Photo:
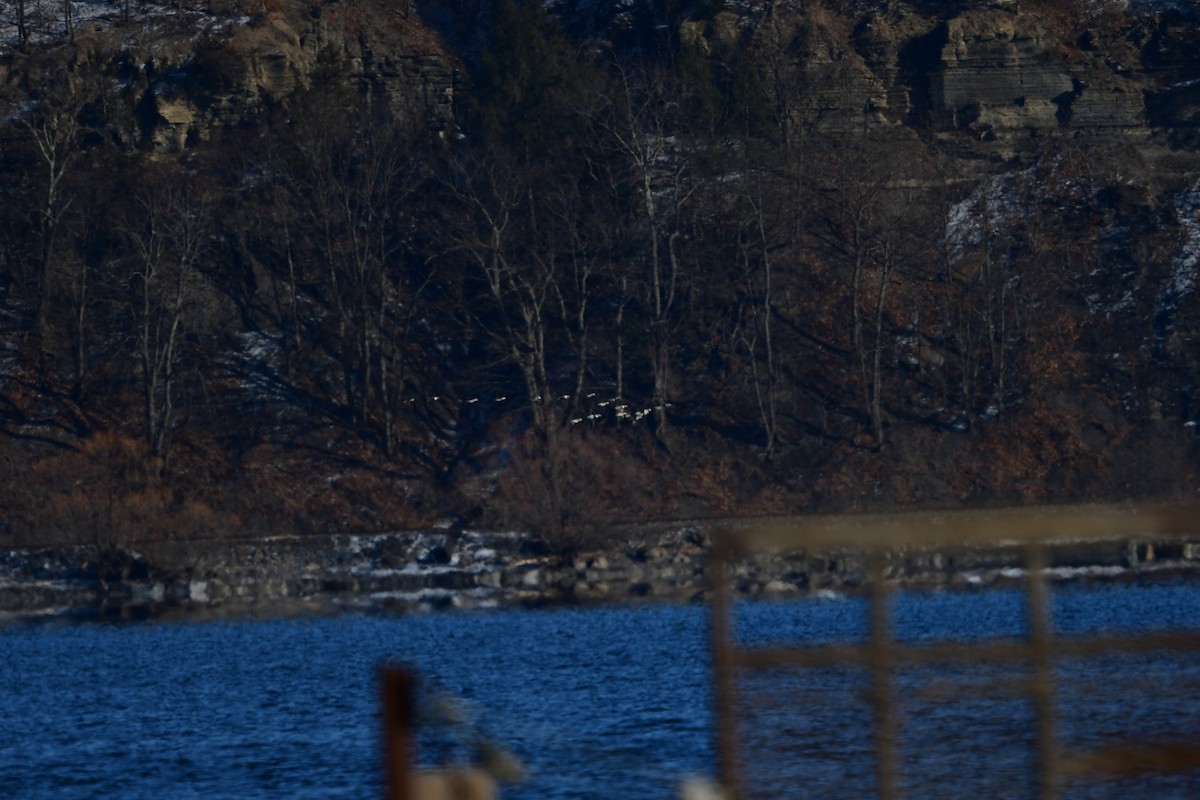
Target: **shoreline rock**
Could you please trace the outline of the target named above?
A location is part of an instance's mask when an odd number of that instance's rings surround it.
[[[520,606],[595,605],[629,602],[699,602],[706,596],[707,541],[699,525],[685,525],[627,537],[623,545],[566,558],[546,554],[527,537],[514,533],[437,531],[197,542],[159,542],[103,553],[88,547],[0,550],[0,620],[53,616],[113,618],[206,617],[335,613],[340,611],[387,612]],[[1057,542],[1048,551],[1048,577],[1053,581],[1136,579],[1140,577],[1200,573],[1200,539],[1163,541],[1130,538],[1123,540]],[[736,596],[747,598],[789,598],[857,593],[865,578],[865,560],[860,552],[845,550],[772,554],[743,559],[731,566],[731,584]],[[967,590],[1020,583],[1026,576],[1021,552],[1016,546],[986,549],[902,550],[890,552],[885,576],[899,588],[917,590]]]

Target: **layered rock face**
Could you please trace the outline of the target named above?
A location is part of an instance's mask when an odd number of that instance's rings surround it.
[[[1098,17],[1072,29],[1057,15],[983,6],[936,15],[900,2],[858,18],[818,5],[754,4],[732,7],[709,20],[682,22],[677,36],[708,50],[729,50],[751,41],[759,48],[775,48],[793,95],[783,103],[796,123],[819,131],[844,132],[904,124],[913,130],[968,134],[987,158],[1010,158],[1027,147],[1029,138],[1066,130],[1141,141],[1160,131],[1172,147],[1192,146],[1200,113],[1200,36],[1195,14],[1174,11],[1114,18]],[[459,43],[445,41],[438,32],[478,27],[480,10],[434,2],[378,7],[365,2],[308,4],[286,0],[276,10],[253,17],[193,13],[127,26],[101,18],[80,26],[65,58],[66,73],[77,84],[96,71],[115,81],[115,100],[128,111],[126,119],[110,121],[113,135],[131,149],[148,146],[175,152],[227,129],[250,125],[313,85],[314,78],[333,64],[353,86],[403,118],[419,117],[441,130],[452,128],[454,89],[461,73]],[[564,25],[575,34],[617,39],[638,15],[616,7],[599,22],[590,4],[560,4]],[[0,68],[8,83],[22,82],[20,62]]]
[[[1143,145],[1149,140],[1171,149],[1187,146],[1200,113],[1200,64],[1195,57],[1198,36],[1195,17],[1175,12],[1094,18],[1073,29],[1061,16],[999,8],[973,8],[936,18],[896,3],[897,8],[865,16],[852,31],[839,30],[846,20],[819,13],[770,17],[757,34],[781,27],[788,29],[787,46],[795,64],[801,65],[807,90],[796,121],[833,130],[851,131],[890,126],[898,136],[902,127],[968,143],[974,156],[1001,163],[1037,147],[1037,140],[1056,135],[1078,135]]]
[[[1016,17],[993,13],[956,18],[946,23],[947,43],[942,47],[940,63],[931,76],[931,105],[934,111],[951,114],[956,128],[968,124],[1009,128],[1022,127],[1051,127],[1058,123],[1061,99],[1070,96],[1074,89],[1073,81],[1050,56],[1048,43],[1036,25],[1018,25]]]
[[[195,11],[122,24],[117,18],[88,21],[63,48],[48,48],[27,64],[23,57],[0,66],[0,80],[18,86],[38,82],[30,77],[33,67],[65,73],[65,89],[84,106],[101,96],[107,110],[104,122],[108,135],[126,149],[176,152],[220,136],[221,131],[258,126],[265,115],[284,106],[330,73],[386,109],[397,119],[418,119],[438,130],[450,126],[457,59],[408,6],[390,7],[385,15],[360,3],[319,3],[310,5],[286,0],[278,10],[251,17]]]
[[[1018,132],[1033,133],[1052,128],[1101,129],[1112,135],[1147,135],[1143,78],[1133,76],[1128,68],[1107,72],[1088,57],[1068,64],[1058,39],[1039,18],[986,9],[948,20],[940,29],[945,39],[930,75],[930,107],[935,124],[971,131],[984,141],[1013,137]]]

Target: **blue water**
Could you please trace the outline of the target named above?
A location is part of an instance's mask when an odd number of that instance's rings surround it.
[[[531,771],[524,784],[504,787],[505,798],[670,798],[682,776],[713,771],[706,609],[699,606],[648,605],[628,608],[488,611],[400,616],[338,616],[264,621],[16,624],[0,630],[0,797],[65,800],[81,798],[371,798],[380,796],[376,672],[383,663],[404,661],[419,670],[427,692],[463,697],[484,733],[519,754]],[[1033,796],[1024,786],[1032,769],[1029,703],[1002,689],[1014,675],[1000,669],[923,668],[897,673],[905,783],[910,796]],[[865,676],[849,668],[753,675],[741,682],[748,783],[761,796],[871,796],[871,747]],[[1200,667],[1193,656],[1142,655],[1060,665],[1063,740],[1070,746],[1096,745],[1128,735],[1200,737]],[[1179,583],[1061,588],[1055,592],[1054,621],[1062,633],[1200,629],[1200,585]],[[994,589],[973,594],[898,594],[892,614],[899,639],[1015,637],[1025,632],[1022,594]],[[865,605],[858,598],[739,604],[735,626],[744,644],[860,640],[866,633]],[[1070,797],[1200,797],[1200,775],[1068,787]],[[424,741],[425,757],[454,757],[453,738],[443,732]],[[950,701],[928,688],[965,684],[976,687]]]

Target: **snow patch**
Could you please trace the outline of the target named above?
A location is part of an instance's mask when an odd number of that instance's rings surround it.
[[[1182,234],[1181,245],[1172,265],[1170,279],[1159,296],[1159,315],[1166,317],[1173,313],[1181,300],[1191,294],[1196,288],[1197,269],[1200,264],[1200,179],[1192,187],[1176,196],[1174,204],[1175,215]],[[1174,328],[1169,321],[1159,336],[1165,337]]]
[[[1176,216],[1184,235],[1184,239],[1172,271],[1172,279],[1167,291],[1172,296],[1178,299],[1192,292],[1195,288],[1197,267],[1200,262],[1200,179],[1191,188],[1177,197],[1174,204]]]
[[[957,263],[963,260],[968,253],[982,245],[988,232],[1001,230],[1025,216],[1028,210],[1021,191],[1034,176],[1032,166],[1022,171],[994,176],[983,182],[966,197],[951,207],[947,215],[945,234],[951,263]]]

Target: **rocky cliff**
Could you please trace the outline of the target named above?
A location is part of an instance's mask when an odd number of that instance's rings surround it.
[[[677,35],[709,52],[734,49],[756,39],[778,49],[784,68],[795,71],[798,121],[842,131],[891,124],[956,142],[969,141],[968,154],[1003,161],[1028,151],[1047,136],[1084,136],[1131,142],[1165,153],[1193,147],[1200,106],[1200,60],[1195,57],[1198,35],[1195,8],[1140,3],[1127,10],[1115,4],[1040,4],[1026,13],[982,3],[851,5],[826,9],[819,4],[753,3],[701,18],[676,18]],[[434,2],[376,5],[367,0],[310,3],[286,0],[260,6],[255,14],[211,3],[204,12],[145,9],[144,17],[126,24],[115,10],[78,25],[71,42],[51,39],[34,51],[9,49],[0,58],[0,81],[11,87],[34,88],[39,60],[49,56],[80,92],[100,74],[111,81],[105,101],[125,108],[125,119],[108,132],[130,149],[145,147],[175,152],[214,138],[221,130],[258,125],[267,110],[283,107],[326,69],[345,70],[357,89],[402,116],[419,116],[439,130],[454,128],[454,95],[464,76],[462,58],[477,55],[479,30],[489,17],[483,5]],[[635,38],[635,27],[657,21],[655,14],[632,2],[601,11],[589,3],[551,4],[574,35],[618,42]]]
[[[937,138],[964,158],[1002,164],[1037,151],[1047,139],[1058,138],[1136,145],[1141,153],[1163,158],[1178,154],[1192,133],[1196,113],[1200,62],[1183,54],[1193,51],[1196,35],[1195,12],[1147,10],[1129,13],[1112,8],[1074,17],[1064,7],[1038,6],[1043,10],[1025,14],[1001,7],[958,8],[946,3],[938,16],[898,3],[893,11],[865,15],[848,37],[836,35],[832,26],[807,17],[793,51],[814,70],[823,110],[840,110],[846,119],[842,127],[863,126],[883,120]],[[827,43],[847,42],[840,52]]]
[[[289,0],[259,5],[252,15],[238,5],[210,4],[202,10],[197,7],[146,7],[130,21],[123,20],[117,9],[92,17],[69,37],[52,38],[37,47],[0,49],[0,84],[37,96],[47,89],[40,82],[51,73],[66,77],[66,85],[54,89],[71,95],[79,106],[91,106],[100,116],[94,122],[128,152],[179,153],[207,142],[219,141],[223,132],[240,129],[266,132],[293,100],[331,73],[348,80],[349,85],[401,119],[416,119],[436,130],[452,127],[452,102],[458,68],[455,56],[409,5],[394,4],[378,7],[360,1],[307,3]]]

